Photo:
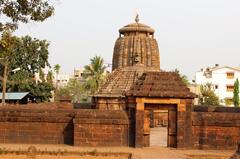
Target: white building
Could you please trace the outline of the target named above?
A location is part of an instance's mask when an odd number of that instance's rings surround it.
[[[67,74],[63,74],[59,73],[59,74],[54,73],[54,80],[53,81],[54,85],[60,88],[60,87],[64,87],[67,86],[68,83],[72,77],[72,76]]]
[[[204,85],[208,83],[212,84],[213,87],[216,95],[218,96],[222,105],[227,105],[228,103],[232,103],[233,93],[234,87],[234,83],[238,78],[240,81],[240,67],[220,66],[217,64],[216,63],[215,67],[210,67],[204,68],[197,72],[196,71],[195,81],[197,85]]]

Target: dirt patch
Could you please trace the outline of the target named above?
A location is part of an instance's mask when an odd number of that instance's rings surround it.
[[[81,151],[83,152],[76,151],[72,151],[62,150],[58,149],[57,151],[50,150],[50,151],[46,149],[47,150],[41,150],[34,146],[29,146],[27,150],[9,150],[5,148],[0,148],[0,159],[131,159],[132,154],[131,153],[119,152],[99,152],[95,149],[94,149],[91,151]]]
[[[229,159],[229,156],[225,156],[215,155],[188,155],[188,158],[186,159]]]
[[[0,159],[129,159],[126,157],[116,157],[100,156],[86,156],[70,155],[66,155],[58,156],[60,155],[55,156],[51,155],[37,155],[34,157],[29,156],[25,155],[0,155]]]

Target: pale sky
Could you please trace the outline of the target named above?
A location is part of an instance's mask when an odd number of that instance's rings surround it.
[[[148,25],[155,29],[155,38],[157,39],[160,50],[161,69],[166,70],[171,70],[178,68],[182,73],[187,75],[192,80],[196,71],[203,67],[212,66],[216,64],[234,66],[240,66],[240,0],[120,0],[58,0],[55,3],[55,15],[42,23],[33,23],[20,25],[19,30],[15,33],[18,35],[30,35],[36,38],[50,40],[50,61],[51,65],[60,64],[62,73],[73,73],[74,68],[79,68],[89,63],[89,59],[95,55],[99,55],[103,57],[106,63],[111,63],[114,44],[118,36],[118,29],[134,21],[135,14],[138,12],[140,16],[140,22]]]

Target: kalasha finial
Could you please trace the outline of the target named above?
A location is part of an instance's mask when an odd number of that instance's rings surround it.
[[[139,14],[137,13],[135,18],[135,22],[138,23],[139,21]]]

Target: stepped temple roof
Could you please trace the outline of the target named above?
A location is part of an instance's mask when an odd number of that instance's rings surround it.
[[[190,92],[189,88],[182,82],[182,80],[179,75],[173,72],[145,72],[133,85],[126,93],[127,96],[144,97],[154,97],[175,98],[195,98],[195,94]]]
[[[144,72],[149,71],[157,71],[156,69],[152,68],[147,68],[143,66],[139,65],[137,66],[135,66],[127,67],[119,69],[115,69],[108,77],[106,82],[105,83],[96,94],[95,97],[125,97],[125,92],[131,88],[132,86]]]

